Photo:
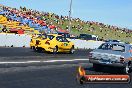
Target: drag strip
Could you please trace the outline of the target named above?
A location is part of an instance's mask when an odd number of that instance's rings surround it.
[[[0,59],[1,63],[3,61],[9,62],[7,61],[16,61],[14,62],[19,61],[33,61],[40,60],[38,61],[45,60],[54,60],[58,59],[56,60],[61,60],[66,59],[64,60],[77,59],[83,59],[81,58],[85,59],[88,58],[88,54],[90,50],[76,50],[74,54],[60,53],[56,54],[52,54],[45,52],[36,52],[32,50],[29,48],[10,48],[6,47],[8,48],[0,48]]]
[[[0,71],[0,87],[3,88],[130,88],[132,87],[132,83],[120,84],[87,84],[81,85],[77,83],[76,78],[77,70],[79,65],[78,64],[74,64],[68,65],[69,64],[65,64],[61,65],[57,65],[41,66],[37,66],[21,67],[5,68],[1,68]],[[96,72],[93,70],[91,68],[92,65],[90,64],[79,64],[82,66],[87,67],[88,73],[93,74],[109,74],[111,73],[101,72]]]
[[[3,48],[5,47],[1,48],[0,49],[0,68],[4,68],[17,67],[34,66],[44,66],[51,65],[55,64],[53,65],[71,64],[87,63],[89,62],[88,55],[88,54],[90,50],[76,50],[74,54],[61,53],[55,54],[48,53],[44,52],[36,52],[29,48],[13,48],[9,47]]]
[[[88,55],[90,51],[91,50],[76,50],[74,54],[68,54],[62,53],[56,54],[52,54],[41,52],[35,52],[28,48],[10,48],[6,47],[8,48],[0,48],[0,88],[132,88],[132,82],[131,82],[127,84],[86,84],[82,85],[78,84],[76,80],[76,76],[78,69],[79,66],[83,66],[89,75],[90,74],[121,74],[119,70],[117,69],[112,68],[108,69],[104,67],[104,69],[100,71],[96,72],[92,67],[92,65],[93,64],[89,63]],[[130,74],[131,76],[131,80],[132,78],[132,74]]]
[[[17,56],[21,57],[19,56],[26,56],[24,57],[29,56],[44,56],[48,57],[46,56],[50,57],[48,56],[53,57],[54,56],[55,57],[59,57],[57,56],[62,57],[60,56],[66,57],[70,57],[68,56],[72,57],[75,56],[73,57],[82,56],[87,56],[89,51],[92,51],[88,49],[83,50],[85,49],[79,49],[75,50],[75,53],[73,54],[59,53],[55,55],[56,54],[52,54],[44,52],[36,52],[29,48],[18,48],[12,47],[14,48],[8,47],[6,48],[2,47],[4,48],[0,48],[0,57],[15,57],[13,56],[19,57]]]

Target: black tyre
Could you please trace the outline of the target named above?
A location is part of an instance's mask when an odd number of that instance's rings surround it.
[[[37,48],[38,53],[39,52],[42,52],[42,48]]]
[[[53,50],[53,54],[56,54],[58,51],[58,47],[56,45]]]
[[[129,63],[124,67],[123,67],[122,71],[123,69],[123,73],[127,74],[132,72],[132,64],[130,63]]]
[[[35,51],[36,51],[38,50],[34,47],[31,48]]]
[[[129,69],[127,65],[126,67],[125,67],[122,69],[124,74],[128,74],[129,73]]]
[[[129,70],[131,74],[132,72],[132,61],[130,65],[130,70]]]
[[[30,45],[30,49],[33,49],[32,45],[31,47]]]
[[[75,50],[73,45],[72,48],[71,48],[69,53],[71,54],[75,54],[74,53]]]

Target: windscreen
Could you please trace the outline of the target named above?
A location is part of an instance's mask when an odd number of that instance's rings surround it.
[[[55,38],[57,39],[56,40],[60,42],[68,42],[68,41],[65,37],[59,36]]]
[[[125,52],[125,46],[124,45],[116,44],[111,44],[105,43],[101,45],[98,49],[108,50],[117,51]]]
[[[47,39],[48,37],[51,41],[55,36],[51,35],[47,35]]]

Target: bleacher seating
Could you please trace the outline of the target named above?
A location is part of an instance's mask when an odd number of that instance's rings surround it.
[[[32,28],[26,25],[27,26],[21,25],[19,24],[22,22],[15,21],[11,20],[13,21],[7,21],[8,18],[2,15],[0,15],[0,23],[1,27],[0,25],[0,31],[1,31],[3,26],[7,26],[6,27],[8,30],[9,31],[13,29],[19,30],[22,29],[24,30],[26,34],[30,34],[39,33],[39,32],[34,30],[34,28]]]
[[[9,8],[4,7],[6,8],[2,8],[2,6],[0,6],[0,14],[3,18],[2,20],[1,18],[0,24],[5,25],[6,25],[6,27],[10,29],[14,28],[18,29],[16,28],[24,29],[26,31],[33,31],[34,29],[35,33],[36,33],[44,31],[46,33],[54,33],[55,31],[50,29],[53,29],[49,26],[51,25],[47,26],[47,23],[43,22],[45,21],[41,19],[41,15],[39,18],[39,16],[35,17],[36,16],[31,17],[30,15],[25,14],[26,12],[27,11],[17,10],[9,7]],[[7,19],[8,20],[12,20],[14,22],[8,23]],[[30,28],[27,28],[27,24],[28,26]],[[5,22],[6,20],[7,22]],[[25,26],[26,24],[26,28]]]

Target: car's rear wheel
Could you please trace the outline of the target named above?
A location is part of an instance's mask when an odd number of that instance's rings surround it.
[[[32,45],[31,47],[30,45],[30,49],[33,49]]]
[[[37,50],[33,45],[32,49],[35,51],[37,51]]]
[[[38,48],[36,49],[38,52],[42,52],[42,48]]]

